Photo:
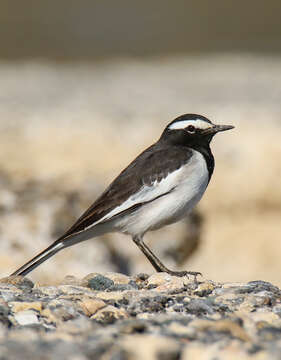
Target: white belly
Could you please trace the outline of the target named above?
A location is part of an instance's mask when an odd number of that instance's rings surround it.
[[[197,203],[201,198],[207,187],[209,178],[208,171],[204,157],[200,152],[195,151],[188,164],[172,173],[160,182],[159,185],[160,187],[162,182],[165,187],[169,183],[172,190],[167,194],[143,205],[136,211],[121,218],[116,221],[115,225],[121,232],[129,234],[133,236],[138,235],[142,235],[147,231],[159,229],[161,227],[181,220]]]

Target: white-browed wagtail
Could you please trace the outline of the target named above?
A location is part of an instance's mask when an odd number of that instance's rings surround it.
[[[12,276],[19,275],[26,275],[46,260],[61,250],[85,240],[96,237],[109,232],[121,232],[129,235],[158,272],[166,272],[172,275],[183,276],[190,274],[196,276],[200,272],[184,271],[171,271],[156,257],[143,241],[144,234],[149,231],[155,230],[178,221],[185,217],[200,200],[208,185],[214,169],[214,159],[210,147],[210,143],[214,135],[219,132],[228,130],[234,127],[229,125],[216,125],[203,116],[195,114],[186,114],[176,118],[165,128],[159,140],[144,151],[126,168],[117,177],[91,206],[74,224],[68,231],[43,251],[13,273]]]

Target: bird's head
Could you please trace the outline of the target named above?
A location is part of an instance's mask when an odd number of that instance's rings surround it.
[[[224,131],[229,130],[235,127],[231,125],[219,125],[213,124],[210,120],[205,117],[201,115],[195,114],[185,114],[178,117],[170,123],[168,125],[163,132],[160,139],[176,145],[189,145],[187,146],[209,144],[215,134]]]

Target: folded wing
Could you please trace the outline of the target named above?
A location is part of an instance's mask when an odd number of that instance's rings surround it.
[[[150,202],[172,191],[175,183],[174,180],[177,175],[177,171],[183,163],[187,162],[192,157],[192,150],[182,147],[170,147],[168,148],[164,145],[156,143],[142,153],[125,169],[120,174],[109,186],[103,193],[59,240],[61,240],[101,223],[108,221],[126,212],[137,208],[144,203]]]

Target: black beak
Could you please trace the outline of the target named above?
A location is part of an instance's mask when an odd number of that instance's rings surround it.
[[[213,135],[219,132],[226,131],[234,128],[234,126],[230,125],[213,125],[213,126],[209,128],[204,131],[204,134],[211,134]]]

